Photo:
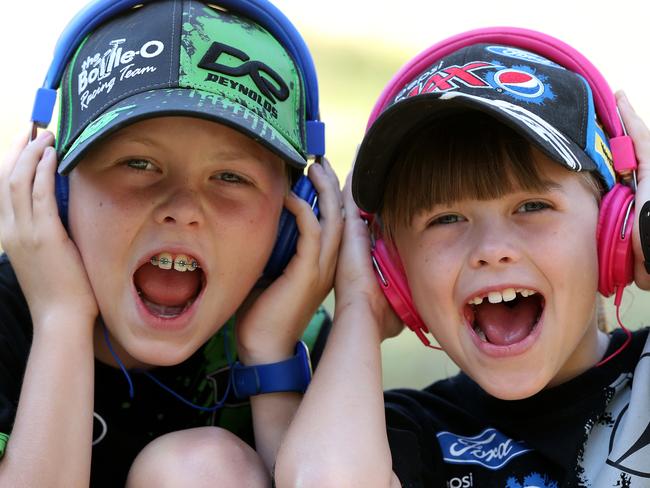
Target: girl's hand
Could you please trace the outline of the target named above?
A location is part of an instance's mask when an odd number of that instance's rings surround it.
[[[28,143],[24,140],[9,154],[0,170],[0,235],[3,247],[9,257],[29,306],[36,332],[43,323],[59,323],[74,314],[88,317],[89,329],[98,314],[98,308],[77,248],[70,238],[59,217],[54,191],[57,160],[53,146],[54,136],[49,132],[42,132],[35,140]],[[46,320],[55,316],[57,320]]]
[[[380,288],[374,271],[370,253],[371,245],[368,227],[360,215],[351,193],[351,172],[347,179],[343,193],[344,207],[346,217],[336,276],[335,290],[336,298],[336,316],[347,307],[366,307],[375,318],[380,327],[381,340],[395,336],[400,333],[404,326],[393,311]]]
[[[293,356],[295,346],[316,310],[332,288],[343,224],[341,194],[338,178],[325,158],[321,164],[311,164],[308,174],[319,194],[320,222],[308,204],[292,194],[285,199],[285,207],[295,215],[299,233],[296,253],[280,276],[266,290],[254,290],[238,315],[237,332],[238,353],[242,362],[247,365],[276,362]]]
[[[637,190],[635,200],[635,218],[633,234],[633,250],[635,259],[634,270],[634,278],[638,288],[650,290],[650,276],[645,269],[639,229],[639,222],[640,212],[645,202],[650,201],[650,131],[643,121],[634,110],[623,92],[619,91],[616,95],[618,107],[629,136],[633,139],[638,164],[637,175]]]

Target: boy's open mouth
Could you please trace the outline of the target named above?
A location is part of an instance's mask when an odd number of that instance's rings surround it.
[[[529,336],[538,323],[544,309],[544,299],[542,295],[533,290],[508,288],[500,291],[493,291],[485,295],[474,297],[464,306],[464,313],[466,318],[479,338],[485,342],[500,346],[509,346],[519,342]]]
[[[149,261],[138,268],[134,274],[133,279],[136,289],[143,303],[150,313],[159,317],[169,319],[177,317],[189,308],[199,295],[205,284],[205,274],[201,269],[197,260],[191,256],[162,252],[154,256]]]

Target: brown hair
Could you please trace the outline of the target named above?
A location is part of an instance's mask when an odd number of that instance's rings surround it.
[[[418,213],[440,203],[451,203],[468,198],[483,200],[499,198],[515,190],[532,191],[545,191],[549,187],[540,175],[534,163],[531,144],[515,131],[492,117],[477,111],[465,111],[433,120],[415,129],[405,137],[396,152],[393,165],[388,175],[384,196],[379,211],[386,235],[390,240],[397,225],[408,225]],[[600,198],[601,186],[596,176],[585,172],[585,184],[594,191],[596,198]]]

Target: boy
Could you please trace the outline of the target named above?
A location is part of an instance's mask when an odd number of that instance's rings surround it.
[[[471,487],[650,486],[650,406],[648,329],[636,331],[628,345],[620,329],[609,336],[598,328],[598,259],[595,239],[602,192],[612,185],[613,175],[605,159],[607,148],[583,143],[599,139],[590,91],[583,78],[534,53],[511,46],[473,42],[419,65],[418,72],[399,84],[366,134],[345,192],[346,221],[335,286],[337,298],[334,325],[318,371],[287,434],[276,463],[277,486],[360,487]],[[400,330],[377,284],[368,255],[371,240],[354,204],[378,216],[393,261],[401,260],[416,312],[440,346],[462,370],[460,374],[419,391],[399,390],[381,395],[380,342]],[[617,105],[638,152],[637,215],[650,196],[650,134],[622,94]],[[650,278],[644,268],[638,229],[633,234],[637,285],[650,288]]]
[[[309,174],[319,194],[320,224],[309,204],[290,193],[290,180],[305,167],[305,84],[285,46],[253,20],[201,2],[162,1],[139,6],[99,26],[85,39],[69,63],[61,85],[61,115],[55,152],[53,135],[46,131],[8,157],[1,179],[0,235],[7,254],[0,265],[0,458],[0,486],[189,486],[270,486],[270,472],[278,445],[308,381],[309,363],[300,336],[331,287],[342,225],[338,181],[328,162],[310,167]],[[299,233],[298,251],[280,277],[263,290],[256,287],[273,248],[283,207],[296,216]],[[66,228],[59,219],[54,193],[56,164],[70,182]],[[254,436],[246,413],[250,393]],[[236,70],[249,57],[249,73]],[[312,325],[327,321],[319,312]]]

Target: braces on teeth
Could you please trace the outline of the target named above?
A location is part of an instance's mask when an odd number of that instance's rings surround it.
[[[177,255],[175,259],[172,259],[172,255],[168,253],[160,253],[160,254],[151,258],[150,263],[154,266],[167,270],[174,268],[177,271],[183,272],[188,271],[195,271],[199,266],[197,261],[184,255]]]

